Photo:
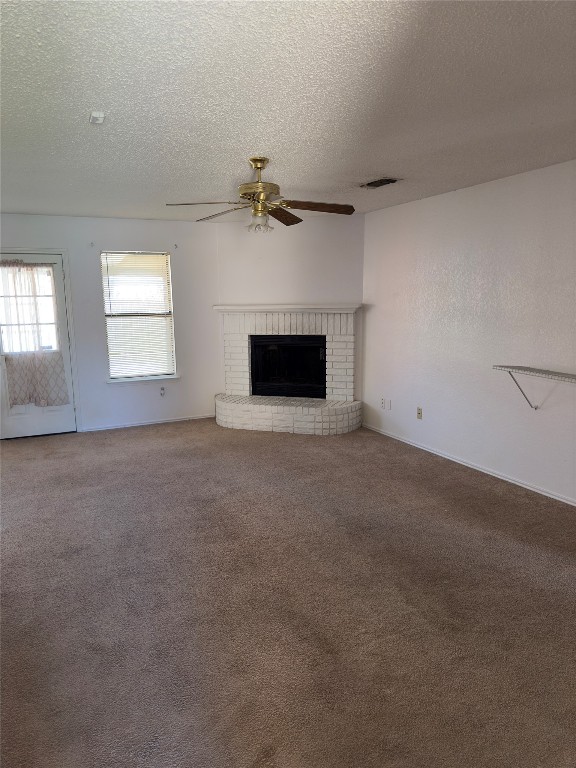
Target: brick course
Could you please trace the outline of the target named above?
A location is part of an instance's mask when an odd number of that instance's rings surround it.
[[[342,434],[352,431],[361,426],[361,416],[362,404],[358,401],[349,402],[333,399],[301,398],[227,395],[222,393],[216,396],[216,421],[221,426],[236,429],[285,432],[301,434],[331,435]]]

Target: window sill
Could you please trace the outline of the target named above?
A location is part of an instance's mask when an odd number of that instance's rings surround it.
[[[112,378],[107,378],[106,383],[110,384],[125,383],[131,383],[133,384],[143,382],[151,382],[180,379],[180,374],[165,374],[167,375],[134,377]]]

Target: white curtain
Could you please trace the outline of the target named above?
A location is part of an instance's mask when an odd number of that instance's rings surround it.
[[[28,352],[14,354],[5,356],[6,375],[8,387],[8,397],[10,406],[33,404],[40,407],[65,405],[69,403],[69,397],[62,354],[58,349],[54,351]]]
[[[5,363],[10,407],[17,405],[34,404],[41,407],[67,404],[69,400],[63,357],[59,345],[57,327],[53,269],[52,265],[27,264],[16,262],[0,265],[0,328],[2,347]]]

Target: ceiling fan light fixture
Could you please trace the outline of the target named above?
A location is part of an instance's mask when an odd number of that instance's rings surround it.
[[[275,229],[269,225],[269,217],[267,213],[261,214],[263,213],[253,213],[250,225],[246,228],[251,232],[261,233],[265,233],[273,231]]]

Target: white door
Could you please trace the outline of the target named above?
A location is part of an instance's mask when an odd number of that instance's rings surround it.
[[[36,253],[25,254],[2,252],[0,259],[0,346],[1,360],[0,383],[0,439],[76,431],[69,339],[62,260],[61,255]]]

